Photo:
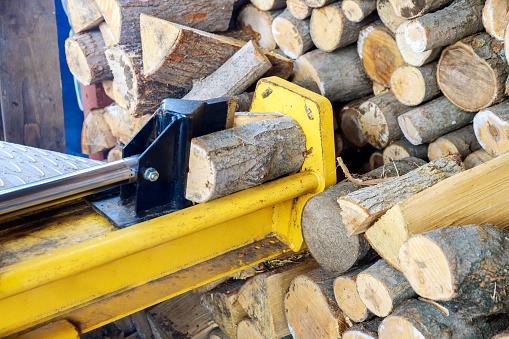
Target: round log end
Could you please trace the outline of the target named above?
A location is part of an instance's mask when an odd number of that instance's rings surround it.
[[[363,207],[356,203],[352,201],[346,200],[339,196],[338,200],[338,204],[341,210],[340,214],[347,230],[350,236],[359,233],[358,230],[362,230],[363,232],[363,227],[372,220],[372,215]]]
[[[340,118],[340,127],[343,134],[347,140],[355,146],[359,147],[363,147],[367,144],[367,140],[364,135],[359,124],[357,109],[346,108],[341,111]]]
[[[482,148],[492,155],[497,156],[509,152],[509,122],[502,119],[488,109],[486,109],[476,114],[474,118],[473,125],[474,131],[477,139]]]
[[[304,0],[287,0],[287,7],[290,12],[294,17],[298,19],[303,20],[307,18],[311,15],[312,11],[312,9],[306,4]]]
[[[389,141],[389,131],[388,124],[383,113],[376,104],[370,101],[367,101],[359,107],[359,123],[366,138],[369,144],[379,149],[382,149],[386,147]]]
[[[398,117],[398,123],[401,128],[406,139],[412,143],[414,145],[419,145],[423,143],[419,132],[417,128],[413,123],[412,120],[409,115],[404,114]]]
[[[279,47],[284,53],[287,56],[293,59],[296,59],[303,54],[304,50],[304,43],[302,38],[296,26],[289,20],[283,17],[277,17],[272,24],[272,33],[276,42]]]
[[[424,336],[409,320],[402,316],[389,316],[380,324],[378,332],[379,339],[406,338],[411,339],[424,339],[428,337]]]
[[[465,158],[463,162],[464,162],[465,170],[467,170],[482,164],[495,158],[495,157],[483,150],[479,151],[477,151],[470,154]]]
[[[403,65],[396,69],[392,74],[390,84],[392,92],[400,102],[408,106],[417,106],[423,102],[426,94],[426,85],[425,80],[419,68],[407,65]]]
[[[441,137],[429,144],[428,151],[428,157],[430,161],[452,155],[456,155],[460,156],[461,154],[456,145],[451,141],[445,137]]]
[[[368,273],[360,273],[357,278],[356,284],[360,299],[368,309],[376,315],[381,317],[385,317],[390,314],[393,308],[393,302],[388,289],[382,282],[370,274]]]
[[[315,46],[324,51],[330,52],[338,48],[343,30],[345,18],[339,8],[335,6],[327,6],[313,10],[310,23],[310,33]]]
[[[193,140],[190,147],[189,168],[186,190],[185,195],[187,199],[196,203],[201,203],[209,200],[214,193],[216,178],[216,173],[211,160],[206,151],[194,140]]]
[[[369,159],[370,168],[373,170],[384,165],[385,161],[384,163],[383,153],[379,151],[376,151],[372,153]]]
[[[383,164],[387,164],[395,160],[398,160],[412,156],[405,147],[395,143],[393,143],[384,149],[383,154]]]
[[[421,53],[426,50],[427,42],[427,37],[426,30],[422,24],[418,21],[411,21],[406,24],[404,33],[405,41],[407,45],[413,52],[417,53]]]
[[[87,59],[79,43],[71,37],[65,40],[65,50],[66,58],[68,65],[69,69],[75,78],[82,84],[86,86],[91,84],[92,78],[92,71],[87,61]]]
[[[252,0],[251,3],[259,9],[263,11],[268,11],[270,10],[279,8],[284,7],[284,2],[273,0]],[[281,3],[282,6],[276,6],[276,3]]]
[[[336,301],[343,312],[352,320],[356,322],[360,322],[365,321],[368,315],[368,312],[366,307],[360,298],[355,281],[353,279],[346,277],[341,277],[341,276],[335,279],[334,286],[334,294]]]
[[[132,114],[138,101],[138,91],[137,93],[138,81],[135,72],[135,68],[125,51],[120,48],[114,47],[110,47],[105,52],[106,57],[115,79],[116,87],[113,87],[117,90],[118,100],[123,104],[118,105],[126,109],[130,115]]]
[[[247,5],[241,10],[237,19],[237,25],[244,31],[251,35],[261,48],[271,51],[276,49],[277,45],[272,33],[272,18],[265,12],[260,10],[252,5]]]
[[[356,1],[348,0],[342,2],[342,10],[344,14],[345,17],[350,21],[354,22],[358,22],[362,21],[364,14],[362,9]]]

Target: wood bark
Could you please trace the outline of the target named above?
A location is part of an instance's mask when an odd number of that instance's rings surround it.
[[[324,269],[340,273],[345,272],[357,264],[371,261],[375,256],[369,245],[363,237],[358,235],[349,237],[341,215],[341,211],[337,203],[338,197],[361,189],[363,187],[355,184],[347,179],[314,196],[309,199],[303,209],[302,216],[302,233],[307,246],[313,256]],[[403,175],[425,163],[422,159],[410,158],[389,164],[367,173],[368,178],[382,178]]]
[[[412,299],[404,303],[392,314],[383,320],[379,327],[379,339],[400,338],[440,338],[463,339],[488,339],[507,325],[509,321],[509,317],[505,315],[487,318],[485,317],[472,320],[462,319],[458,315],[451,312],[445,313],[435,306],[425,302]]]
[[[492,36],[499,41],[504,42],[504,32],[507,25],[509,21],[509,8],[507,0],[487,0],[484,5],[482,12],[482,19],[483,25],[486,31]]]
[[[422,234],[414,235],[401,246],[398,259],[401,270],[415,291],[421,296],[435,300],[444,301],[447,308],[465,318],[470,318],[501,313],[507,313],[509,309],[509,270],[508,259],[506,254],[509,248],[509,232],[492,225],[468,225],[464,226],[451,226],[428,231]]]
[[[67,63],[71,72],[78,81],[84,85],[88,85],[93,84],[107,80],[112,80],[113,76],[104,53],[106,46],[99,30],[87,31],[89,32],[80,33],[66,39],[65,46],[65,51]]]
[[[95,1],[96,0],[67,0],[66,5],[67,13],[72,30],[75,34],[83,32],[91,29],[97,26],[103,21],[103,17]]]
[[[509,68],[505,60],[503,44],[486,33],[482,32],[466,38],[448,47],[443,51],[438,64],[437,79],[439,86],[446,97],[456,105],[466,111],[475,112],[493,105],[505,99],[505,82],[509,73]]]
[[[305,136],[299,124],[289,117],[285,116],[278,118],[265,120],[210,134],[193,139],[191,143],[188,178],[186,192],[186,198],[197,203],[204,202],[264,183],[300,169],[304,161],[305,145]]]
[[[287,10],[284,10],[278,17],[273,20],[272,27],[272,34],[279,48],[283,51],[285,55],[293,59],[296,59],[313,47],[313,42],[310,33],[310,19],[301,20],[297,19]]]
[[[405,20],[397,15],[389,0],[376,0],[377,12],[380,18],[380,19],[387,28],[395,34],[398,28]]]
[[[395,30],[395,37],[398,48],[406,64],[412,66],[419,67],[431,62],[439,58],[441,50],[440,47],[420,52],[416,52],[412,50],[406,41],[405,35],[405,31],[406,27],[411,21],[405,21]]]
[[[416,294],[412,287],[403,274],[393,269],[385,260],[381,259],[376,263],[366,269],[357,276],[356,283],[359,296],[362,301],[369,310],[379,317],[386,317],[398,306],[406,300],[416,296]]]
[[[237,96],[237,106],[236,111],[239,112],[245,112],[250,111],[250,109],[252,101],[254,94],[254,92],[245,92]]]
[[[296,262],[262,274],[257,275],[247,281],[240,290],[238,300],[250,317],[263,338],[270,339],[280,338],[291,333],[285,317],[285,294],[292,281],[297,275],[302,274],[318,267],[314,260],[307,259],[301,262]]]
[[[358,118],[360,126],[369,144],[379,149],[384,149],[390,142],[403,138],[403,133],[398,124],[397,119],[400,115],[412,109],[398,101],[392,92],[386,92],[369,99],[360,105]]]
[[[304,79],[293,81],[292,82],[297,85],[304,88],[309,90],[315,93],[320,94],[320,90],[316,82],[311,78],[308,78]],[[336,129],[336,124],[335,127]]]
[[[295,69],[293,81],[304,79],[310,77],[315,81],[320,89],[321,94],[333,102],[342,101],[352,101],[364,97],[372,92],[372,85],[371,81],[362,68],[361,63],[354,46],[349,46],[339,50],[329,53],[323,51],[317,50],[312,51],[298,58],[295,62]]]
[[[450,4],[454,0],[426,0],[422,1],[414,0],[404,2],[395,0],[390,0],[390,4],[391,3],[397,15],[405,19],[410,19],[418,17],[430,12],[433,12]]]
[[[369,162],[370,169],[373,170],[380,167],[384,165],[383,154],[383,153],[379,151],[375,151],[370,155]]]
[[[437,62],[433,62],[421,67],[417,67],[406,65],[401,66],[392,73],[390,83],[391,90],[400,102],[408,106],[416,106],[428,101],[440,95],[440,89],[436,80]]]
[[[442,96],[430,102],[409,111],[403,114],[398,117],[398,123],[406,139],[415,145],[419,145],[431,142],[435,140],[441,136],[465,126],[471,123],[476,114],[463,111],[453,104],[445,97]]]
[[[503,331],[497,334],[490,339],[509,339],[509,328],[508,328]]]
[[[343,1],[339,1],[321,8],[314,9],[311,16],[310,27],[311,38],[315,46],[324,51],[330,52],[356,42],[359,36],[359,33],[362,28],[376,20],[376,14],[371,15],[360,22],[353,22],[347,19],[342,8]]]
[[[509,101],[505,101],[501,103],[483,110],[476,114],[474,118],[473,126],[476,138],[482,148],[494,157],[509,152]]]
[[[343,313],[338,306],[334,299],[333,281],[337,274],[325,271],[322,267],[305,273],[294,278],[289,287],[285,297],[285,312],[288,325],[291,330],[292,335],[295,339],[318,338],[340,338],[345,330],[349,327],[344,317]]]
[[[367,26],[360,31],[357,45],[358,53],[365,71],[372,80],[384,85],[390,88],[390,78],[395,69],[403,65],[404,61],[396,43],[394,34],[381,23],[381,21],[377,21]]]
[[[268,11],[282,8],[286,7],[286,1],[284,0],[252,0],[253,5],[257,7],[259,9],[263,11]]]
[[[452,155],[459,155],[463,159],[469,154],[481,148],[475,136],[472,124],[471,124],[464,127],[444,135],[433,142],[429,144],[428,153],[428,158],[431,160]]]
[[[383,152],[383,163],[387,164],[395,160],[398,160],[410,157],[414,157],[422,159],[427,162],[428,158],[428,144],[414,145],[407,140],[403,139],[394,142],[385,148]]]
[[[378,339],[378,328],[383,319],[380,318],[375,318],[375,319],[362,323],[356,324],[345,331],[342,338],[345,339]]]
[[[312,8],[307,5],[305,1],[306,0],[287,0],[287,8],[292,15],[296,18],[302,20],[303,20],[311,16],[312,12]]]
[[[113,135],[104,117],[105,109],[99,108],[101,109],[93,109],[89,111],[83,123],[81,139],[81,148],[83,154],[91,154],[101,152],[109,149],[113,147],[117,144],[117,140]]]
[[[342,2],[342,10],[345,16],[349,21],[356,22],[360,22],[367,17],[372,13],[376,11],[376,0],[346,0]]]
[[[237,26],[242,30],[250,35],[259,45],[262,48],[270,51],[276,49],[277,45],[272,32],[272,24],[274,19],[283,12],[283,10],[265,11],[260,10],[251,4],[242,8],[237,19]]]
[[[193,80],[201,79],[208,76],[214,72],[247,43],[231,38],[201,31],[176,24],[147,15],[142,14],[140,19],[143,50],[143,69],[145,78],[182,87],[190,87]],[[276,75],[283,78],[287,78],[291,74],[293,61],[276,53],[265,51],[265,54],[273,66],[264,76]]]
[[[405,30],[405,39],[408,46],[415,52],[422,52],[449,45],[465,37],[469,36],[482,30],[482,9],[484,4],[484,0],[457,0],[449,6],[439,11],[415,19],[406,25]]]
[[[368,142],[363,132],[358,119],[359,113],[359,106],[371,97],[366,97],[350,103],[344,106],[339,113],[337,118],[342,134],[346,140],[355,146],[360,147],[366,146]]]
[[[309,7],[314,8],[318,8],[323,7],[332,3],[336,1],[337,0],[305,0],[306,3]]]
[[[341,210],[340,214],[349,235],[359,234],[366,231],[374,222],[390,208],[399,202],[420,192],[455,174],[460,172],[463,168],[461,163],[458,159],[450,158],[440,158],[416,169],[404,175],[374,186],[370,186],[343,196],[338,197],[338,203]]]
[[[123,144],[127,144],[131,139],[152,116],[149,114],[138,117],[135,117],[129,114],[128,112],[117,105],[112,105],[104,108],[104,117],[105,121],[109,127],[112,134],[119,142]]]
[[[122,159],[123,149],[123,145],[120,145],[118,144],[112,148],[108,153],[107,158],[107,162],[111,162],[116,161]]]
[[[482,164],[495,158],[495,157],[491,155],[487,152],[483,150],[479,150],[474,152],[470,154],[465,158],[463,162],[466,170],[470,169]]]

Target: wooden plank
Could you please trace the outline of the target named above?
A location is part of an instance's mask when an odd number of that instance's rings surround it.
[[[8,141],[58,151],[65,152],[65,136],[61,81],[60,75],[55,8],[54,2],[50,0],[33,1],[29,0],[10,1],[0,0],[0,61],[0,86],[2,90],[0,95],[4,138]]]

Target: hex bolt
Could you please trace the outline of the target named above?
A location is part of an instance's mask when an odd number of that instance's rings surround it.
[[[156,169],[155,169],[151,167],[145,170],[143,176],[146,180],[153,182],[157,181],[159,177],[159,174]]]

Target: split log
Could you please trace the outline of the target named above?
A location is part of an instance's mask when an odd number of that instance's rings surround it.
[[[273,66],[255,42],[250,41],[240,49],[229,59],[213,73],[205,79],[195,82],[191,91],[183,97],[183,99],[192,100],[206,100],[216,98],[239,95],[255,82]]]
[[[345,339],[378,339],[378,328],[383,319],[378,318],[362,323],[356,324],[345,331],[342,338]]]
[[[483,150],[479,150],[474,152],[470,154],[465,158],[463,162],[466,170],[470,169],[482,164],[495,158],[495,157],[491,155],[487,152]]]
[[[307,246],[312,255],[325,270],[341,273],[345,272],[355,265],[364,262],[370,262],[375,256],[366,240],[361,236],[348,236],[337,202],[338,197],[358,190],[362,187],[346,179],[341,182],[318,194],[309,199],[303,209],[302,216],[302,233]],[[422,159],[410,158],[389,164],[367,173],[368,178],[382,178],[403,175],[425,163]]]
[[[410,19],[423,16],[425,13],[433,12],[450,4],[454,0],[426,0],[422,1],[414,0],[404,2],[395,0],[390,0],[396,14],[402,18],[406,19]]]
[[[260,332],[256,327],[253,322],[250,318],[246,318],[239,322],[239,323],[237,327],[237,331],[236,336],[229,338],[256,339],[265,339]],[[292,339],[292,335],[288,335],[281,338],[282,339]]]
[[[338,203],[341,210],[341,217],[349,235],[359,234],[366,231],[377,219],[393,206],[407,198],[418,193],[459,172],[463,169],[461,162],[453,158],[440,158],[422,166],[404,175],[374,186],[370,186],[343,196],[338,197]]]
[[[433,62],[421,67],[417,67],[406,65],[401,66],[392,73],[390,82],[391,90],[400,102],[408,106],[416,106],[428,101],[440,95],[440,89],[436,80],[437,62]]]
[[[117,144],[116,146],[111,149],[108,153],[107,158],[107,162],[111,162],[116,161],[122,159],[123,155],[123,147],[125,146]]]
[[[364,134],[369,143],[376,148],[381,149],[385,148],[390,142],[401,139],[404,136],[398,124],[397,118],[402,114],[412,109],[398,101],[392,92],[385,92],[367,100],[359,108],[359,123]]]
[[[406,41],[405,35],[405,31],[406,27],[411,21],[404,21],[397,29],[395,32],[395,37],[398,48],[406,64],[412,66],[419,67],[431,62],[435,60],[440,56],[441,48],[436,48],[428,50],[421,52],[416,52],[412,50]]]
[[[394,34],[381,23],[381,21],[377,21],[361,29],[359,34],[357,46],[358,52],[364,68],[367,74],[372,80],[384,85],[390,88],[390,78],[395,69],[403,65],[404,61],[396,43]]]
[[[363,322],[372,317],[373,315],[367,308],[360,298],[357,289],[356,281],[359,273],[366,269],[371,264],[358,267],[337,277],[334,281],[334,285],[333,286],[335,299],[339,307],[349,319],[355,322]]]
[[[444,301],[446,306],[452,311],[466,318],[470,318],[501,313],[507,313],[509,309],[509,266],[507,254],[509,247],[509,232],[491,225],[466,225],[445,227],[414,235],[403,244],[399,251],[399,266],[413,288],[419,295],[434,300]]]
[[[237,325],[243,318],[247,317],[247,313],[238,301],[238,293],[245,280],[233,280],[223,283],[209,292],[205,292],[202,296],[201,301],[202,308],[210,314],[212,318],[218,325],[221,330],[230,338],[235,338],[237,331]]]
[[[214,72],[247,43],[231,38],[201,31],[142,14],[140,18],[141,34],[143,49],[143,67],[144,75],[147,79],[175,85],[182,87],[191,87],[192,81],[207,77]],[[264,76],[276,75],[286,79],[292,71],[292,60],[271,52],[265,51],[266,56],[274,67]]]
[[[333,281],[337,274],[325,271],[322,267],[296,277],[291,283],[285,297],[285,312],[288,325],[291,330],[292,336],[296,339],[319,338],[341,338],[344,331],[349,327],[343,314],[334,299]]]
[[[452,103],[446,97],[442,96],[441,97],[407,112],[398,117],[398,123],[408,141],[415,145],[432,142],[441,136],[465,126],[471,123],[476,114],[463,111]]]
[[[429,144],[428,153],[428,157],[431,161],[442,157],[446,157],[452,155],[459,155],[463,159],[469,154],[481,148],[475,136],[472,124],[471,124],[464,127],[442,136]]]
[[[364,97],[372,92],[372,85],[371,81],[362,68],[361,62],[354,46],[349,46],[339,50],[329,53],[323,51],[317,50],[307,53],[300,57],[295,62],[295,71],[293,81],[295,81],[307,78],[312,78],[317,84],[320,89],[321,94],[332,102],[343,101],[352,101]]]
[[[128,112],[117,105],[112,105],[105,108],[104,118],[110,129],[112,134],[120,143],[127,144],[148,120],[150,119],[151,115],[144,115],[139,117],[135,117],[129,114]]]
[[[96,0],[67,0],[66,5],[67,13],[72,30],[75,34],[83,32],[91,29],[97,26],[103,21],[103,17],[95,1]]]
[[[99,32],[100,30],[105,45],[109,47],[114,45],[116,44],[115,39],[115,38],[111,29],[107,23],[103,21],[99,25]]]
[[[113,81],[112,88],[111,88],[114,98],[115,103],[119,106],[125,110],[127,110],[127,104],[123,96],[120,91],[119,86],[118,88],[117,82]],[[122,89],[125,89],[125,87],[122,87]]]
[[[509,21],[509,9],[507,0],[487,0],[484,5],[482,12],[482,21],[486,31],[492,36],[499,41],[504,42],[504,32],[507,25]]]
[[[320,8],[330,4],[336,1],[337,0],[305,0],[306,3],[309,7],[314,8]]]
[[[390,91],[390,88],[373,81],[373,93],[375,96],[380,94],[383,93]]]
[[[431,304],[413,299],[404,303],[392,314],[383,320],[379,327],[379,339],[386,339],[399,338],[418,339],[427,338],[488,339],[509,324],[509,317],[504,315],[488,318],[479,318],[472,320],[463,319],[451,312],[445,313],[438,308]]]
[[[94,84],[106,80],[112,80],[113,76],[105,56],[104,52],[106,48],[103,39],[99,30],[93,30],[75,35],[66,39],[65,44],[65,50],[66,58],[69,69],[73,75],[81,84],[86,85]]]
[[[358,119],[359,113],[359,106],[371,97],[366,97],[350,103],[344,106],[339,113],[337,119],[339,123],[341,130],[342,134],[346,140],[355,146],[360,147],[366,146],[368,142],[363,132]]]
[[[139,0],[95,0],[105,20],[108,24],[113,34],[115,43],[120,44],[140,43],[140,14],[148,14],[164,20],[168,20],[177,24],[184,25],[201,30],[211,32],[228,30],[233,10],[235,0],[217,0],[211,1],[203,0],[199,1],[191,0],[177,0],[169,2],[165,0],[137,1]]]
[[[102,85],[105,93],[108,97],[114,101],[115,99],[113,88],[114,81],[112,80],[106,80],[102,82]]]
[[[83,154],[91,154],[101,152],[112,148],[117,144],[117,140],[113,135],[104,117],[105,109],[101,108],[99,109],[93,109],[88,112],[83,123],[81,138],[81,148]]]
[[[259,45],[262,48],[270,51],[276,49],[277,45],[272,33],[272,24],[274,19],[283,12],[283,10],[265,11],[260,10],[251,4],[243,7],[238,16],[237,21],[237,27],[250,35]]]
[[[199,137],[192,140],[189,164],[189,171],[186,192],[186,199],[199,203],[211,200],[264,183],[300,169],[304,161],[305,147],[305,135],[297,122],[288,116],[260,121]]]
[[[475,112],[493,105],[505,99],[505,83],[509,73],[509,68],[505,60],[503,44],[486,33],[480,33],[468,37],[448,47],[443,51],[438,64],[437,80],[441,90],[448,99],[456,105],[466,111]]]
[[[505,101],[497,105],[488,108],[481,111],[475,115],[473,126],[476,138],[482,148],[492,155],[496,157],[509,151],[509,101]]]
[[[457,0],[449,6],[439,11],[415,19],[406,25],[405,30],[405,37],[407,45],[415,52],[422,52],[449,45],[465,37],[469,36],[482,30],[482,9],[484,4],[484,0]]]
[[[283,8],[285,8],[286,4],[286,0],[251,0],[254,6],[263,11],[268,11]]]
[[[359,296],[362,301],[369,310],[379,317],[386,317],[398,306],[406,300],[416,296],[416,294],[412,287],[403,274],[393,269],[392,266],[382,259],[378,262],[366,269],[357,276],[356,283]]]
[[[370,156],[369,161],[370,169],[373,170],[378,168],[384,165],[383,154],[383,153],[379,151],[374,151]]]
[[[239,292],[238,300],[250,317],[263,338],[270,339],[280,338],[291,333],[284,315],[285,313],[285,294],[293,279],[298,275],[309,271],[318,267],[317,263],[313,260],[307,259],[302,262],[296,262],[262,274],[257,275],[250,279],[244,284]],[[240,330],[240,324],[238,330]]]
[[[312,8],[307,5],[305,1],[306,0],[286,0],[287,8],[292,15],[296,18],[302,20],[303,20],[311,16],[312,12]]]
[[[245,112],[250,111],[250,109],[254,94],[254,92],[244,92],[236,97],[237,99],[236,107],[236,111],[241,112]]]
[[[376,0],[346,0],[342,2],[342,10],[345,16],[349,21],[356,22],[360,22],[367,17],[372,13],[376,11]]]
[[[278,118],[284,116],[283,114],[275,112],[235,112],[233,127],[243,126],[249,123],[257,122],[269,119]]]
[[[311,38],[315,46],[324,51],[330,52],[356,42],[359,36],[359,33],[362,28],[376,20],[376,14],[371,15],[360,22],[353,22],[348,20],[341,8],[344,2],[340,1],[321,8],[314,9],[311,16],[310,27]]]
[[[380,18],[380,19],[387,28],[394,33],[396,33],[398,28],[405,20],[397,15],[389,0],[376,0],[377,12]]]
[[[422,159],[427,162],[428,158],[428,144],[414,145],[405,139],[396,141],[385,148],[383,152],[383,163],[386,164],[391,162],[395,160],[399,160],[410,157],[414,157]]]
[[[213,330],[208,334],[208,339],[226,339],[235,338],[236,336],[236,332],[233,337],[231,337],[225,334],[221,329],[217,328]]]
[[[285,55],[293,59],[296,59],[314,46],[310,34],[309,19],[302,20],[296,19],[288,10],[284,10],[278,17],[273,20],[272,27],[272,34],[279,48],[283,51]]]

